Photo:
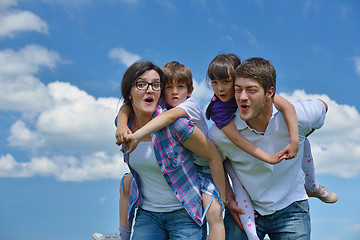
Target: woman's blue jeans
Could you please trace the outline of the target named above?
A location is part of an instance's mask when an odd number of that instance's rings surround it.
[[[207,234],[206,227],[206,223],[200,226],[192,219],[184,209],[179,210],[171,212],[154,212],[148,211],[138,208],[135,220],[134,231],[133,229],[132,240],[180,240],[180,239],[187,240],[205,240]]]
[[[309,207],[308,200],[304,200],[302,201],[298,201],[293,203],[287,207],[274,213],[270,215],[262,216],[257,213],[256,224],[257,234],[259,239],[263,239],[267,233],[271,240],[310,240],[311,229]],[[248,239],[245,232],[239,228],[233,219],[228,209],[226,209],[225,217],[224,221],[226,234],[226,240],[246,240]]]

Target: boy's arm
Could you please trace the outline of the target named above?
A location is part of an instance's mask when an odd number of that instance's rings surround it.
[[[276,94],[275,93],[274,99],[274,103],[277,108],[284,113],[284,115],[288,128],[290,138],[290,142],[281,152],[280,150],[280,154],[283,158],[290,159],[296,157],[298,150],[299,146],[298,123],[295,109],[293,105],[288,101],[284,98]]]
[[[258,147],[250,141],[241,135],[239,131],[237,129],[235,123],[231,120],[230,122],[221,129],[225,134],[232,142],[234,144],[239,148],[254,157],[270,164],[275,164],[280,162],[284,159],[278,157],[278,153],[271,155],[265,152]]]
[[[128,105],[124,104],[125,105],[122,105],[119,111],[117,119],[117,127],[115,135],[116,139],[116,144],[119,145],[119,146],[127,141],[127,136],[132,133],[127,124],[132,112],[132,107]]]
[[[185,142],[181,143],[192,152],[208,161],[212,177],[216,186],[219,191],[220,195],[220,200],[225,202],[226,198],[225,176],[225,172],[224,170],[220,153],[213,143],[204,135],[200,129],[195,126],[193,132],[189,138]]]
[[[175,107],[165,112],[160,114],[154,118],[141,128],[137,130],[134,134],[128,136],[127,138],[127,142],[123,148],[122,149],[129,147],[129,150],[126,151],[126,153],[130,153],[136,148],[138,144],[142,139],[150,134],[167,126],[172,123],[176,120],[181,117],[186,117],[187,115],[186,111],[183,108],[179,107]]]

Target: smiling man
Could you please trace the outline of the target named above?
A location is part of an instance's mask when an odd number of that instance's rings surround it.
[[[308,199],[304,186],[304,174],[301,167],[303,157],[305,136],[315,129],[320,128],[324,121],[327,109],[326,103],[321,100],[301,100],[293,103],[297,114],[299,131],[299,150],[295,159],[286,160],[274,165],[263,162],[251,156],[234,145],[221,130],[214,125],[210,128],[209,135],[226,157],[230,159],[236,174],[249,194],[257,216],[256,221],[258,238],[263,239],[267,233],[271,239],[310,239],[311,230]],[[289,134],[283,113],[276,108],[273,103],[273,98],[276,88],[276,72],[270,61],[260,58],[251,58],[243,62],[236,70],[236,76],[234,85],[235,91],[235,98],[238,106],[238,110],[233,119],[239,132],[257,146],[270,154],[277,153],[289,143]],[[234,198],[234,194],[229,187],[227,197],[229,202],[225,217],[226,239],[247,239],[246,234],[235,222],[239,222],[237,213],[238,209]]]

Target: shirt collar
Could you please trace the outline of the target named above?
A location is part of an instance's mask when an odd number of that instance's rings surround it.
[[[233,119],[234,122],[236,126],[239,131],[243,130],[247,128],[251,130],[254,130],[250,128],[245,121],[241,119],[239,111],[240,110],[236,111],[235,116]],[[276,105],[272,104],[273,108],[271,119],[272,118],[280,111],[274,106]]]

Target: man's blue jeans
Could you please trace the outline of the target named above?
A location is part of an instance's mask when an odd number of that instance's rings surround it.
[[[304,200],[302,201],[298,201],[293,203],[287,207],[274,213],[270,215],[262,216],[257,213],[256,224],[257,234],[259,239],[263,239],[267,233],[271,240],[309,240],[311,231],[309,207],[308,200]],[[246,240],[248,239],[245,232],[239,228],[233,219],[228,209],[226,209],[225,217],[224,221],[226,234],[226,240]]]
[[[171,212],[154,212],[148,211],[138,208],[135,220],[134,230],[133,231],[132,240],[180,240],[180,239],[187,240],[205,240],[207,235],[206,226],[206,222],[200,227],[188,214],[183,208],[179,210]]]

